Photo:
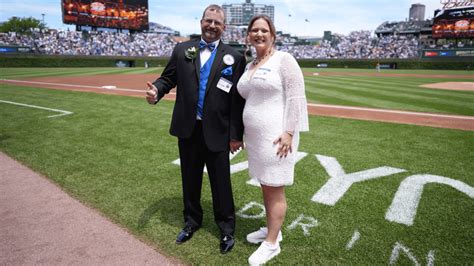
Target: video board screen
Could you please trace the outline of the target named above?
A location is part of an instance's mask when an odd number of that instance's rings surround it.
[[[434,38],[470,38],[474,37],[474,8],[466,8],[462,9],[442,10],[434,19],[432,30]]]
[[[470,38],[474,37],[474,19],[466,18],[465,19],[453,20],[440,20],[433,24],[433,38]]]
[[[148,0],[82,0],[62,0],[62,4],[63,22],[66,24],[73,24],[83,26],[87,26],[124,29],[137,30],[148,30]]]

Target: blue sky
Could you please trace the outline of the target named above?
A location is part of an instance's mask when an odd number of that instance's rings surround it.
[[[373,30],[384,21],[403,21],[408,17],[410,5],[420,3],[426,6],[425,18],[432,18],[434,10],[441,8],[440,0],[292,0],[279,0],[275,1],[267,0],[253,0],[252,2],[258,4],[273,4],[275,8],[275,22],[277,30],[297,35],[322,36],[325,30],[330,30],[334,33],[346,34],[355,30]],[[207,1],[175,0],[149,0],[149,21],[159,23],[180,31],[182,35],[200,32],[199,23],[203,9],[209,4],[225,4],[246,2],[242,0]],[[41,20],[44,13],[45,23],[50,27],[59,29],[74,28],[74,27],[63,24],[61,16],[60,0],[0,0],[0,21],[4,21],[13,16],[24,17],[32,16]]]

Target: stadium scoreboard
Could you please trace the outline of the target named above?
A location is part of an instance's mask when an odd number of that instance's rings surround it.
[[[469,7],[461,8],[455,8],[442,10],[435,15],[432,29],[433,37],[436,38],[474,38],[474,6]]]
[[[108,28],[124,29],[142,31],[148,30],[149,25],[148,20],[148,0],[120,0],[116,1],[112,0],[61,0],[62,7],[63,23],[68,24],[72,24],[80,26],[86,26]]]

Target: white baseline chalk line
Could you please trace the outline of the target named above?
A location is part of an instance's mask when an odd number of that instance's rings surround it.
[[[48,116],[48,118],[58,117],[61,116],[73,114],[73,112],[62,110],[49,108],[38,106],[26,104],[19,103],[15,102],[0,100],[1,103],[5,103],[10,104],[27,107],[32,108],[40,109],[45,110],[57,112],[61,113],[62,114]]]
[[[404,111],[396,110],[381,109],[369,108],[358,107],[346,106],[332,105],[322,104],[314,104],[308,103],[308,106],[317,107],[329,108],[340,109],[353,110],[366,111],[380,113],[390,113],[397,114],[414,115],[418,116],[437,117],[460,119],[474,120],[473,116],[450,115],[438,114],[429,113],[417,112]]]
[[[129,89],[125,88],[105,88],[101,86],[95,86],[83,85],[73,84],[55,83],[43,82],[35,81],[15,80],[5,79],[1,79],[1,81],[5,81],[9,82],[18,83],[38,84],[47,85],[62,86],[69,87],[90,88],[96,89],[111,90],[123,91],[138,92],[145,92],[146,90]],[[169,94],[175,94],[174,92],[170,92]]]
[[[104,88],[100,86],[78,85],[76,84],[52,83],[46,82],[33,81],[13,80],[5,79],[1,79],[4,81],[12,82],[17,83],[26,83],[33,84],[52,85],[58,86],[73,87],[93,88],[96,89],[115,90],[134,91],[140,91],[142,90],[137,90],[121,88]]]
[[[315,104],[307,103],[308,106],[316,107],[331,108],[337,109],[356,110],[373,112],[380,113],[387,113],[400,114],[421,116],[434,117],[441,117],[446,118],[461,119],[474,120],[473,116],[448,115],[417,112],[382,109],[368,108],[348,106],[344,106],[323,104]],[[137,92],[144,91],[146,90],[141,90],[122,88],[104,88],[100,86],[77,85],[73,84],[53,83],[34,81],[15,80],[5,79],[0,79],[3,81],[18,83],[26,83],[37,84],[52,85],[70,87],[78,87],[100,89],[109,90],[126,91]],[[168,94],[175,94],[175,92],[171,92]]]

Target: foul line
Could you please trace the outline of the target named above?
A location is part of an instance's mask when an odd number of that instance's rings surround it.
[[[139,90],[130,89],[120,88],[104,88],[99,86],[79,85],[71,84],[55,83],[43,82],[33,81],[13,80],[6,79],[2,79],[2,81],[12,82],[17,83],[25,83],[36,84],[51,85],[58,86],[73,87],[77,87],[90,88],[97,89],[116,90],[131,91],[138,92],[142,90]]]
[[[461,119],[474,120],[474,116],[467,116],[451,115],[435,114],[418,112],[402,111],[395,110],[381,109],[375,109],[359,107],[341,106],[335,105],[317,104],[313,104],[309,103],[308,106],[317,107],[328,108],[341,109],[350,110],[365,111],[377,113],[386,113],[401,114],[408,115],[423,116],[441,118],[439,117],[446,118]]]
[[[0,100],[1,103],[5,103],[10,104],[27,107],[39,109],[51,111],[58,112],[62,114],[48,116],[48,118],[50,118],[62,116],[69,115],[73,114],[73,112],[63,110],[48,108],[39,106],[31,105],[8,101]]]
[[[379,109],[359,107],[344,106],[334,105],[320,104],[316,104],[308,103],[309,108],[310,107],[331,108],[336,109],[349,110],[364,111],[376,113],[387,113],[418,116],[441,118],[463,119],[467,120],[474,120],[473,116],[448,115],[417,112],[404,111],[384,109]],[[4,81],[16,83],[25,83],[38,84],[58,86],[86,88],[121,91],[140,92],[146,91],[145,90],[141,90],[121,88],[106,88],[98,86],[78,85],[73,84],[53,83],[35,81],[13,80],[5,79],[1,79],[1,81]],[[171,92],[168,94],[174,95],[176,92]]]
[[[39,84],[43,85],[62,86],[68,87],[89,88],[95,89],[114,90],[120,91],[139,92],[145,92],[145,90],[130,89],[124,88],[113,88],[107,87],[107,88],[100,86],[79,85],[74,84],[54,83],[45,82],[33,81],[17,80],[1,79],[1,81],[11,82],[16,83]],[[169,94],[173,94],[175,93],[171,93]]]

